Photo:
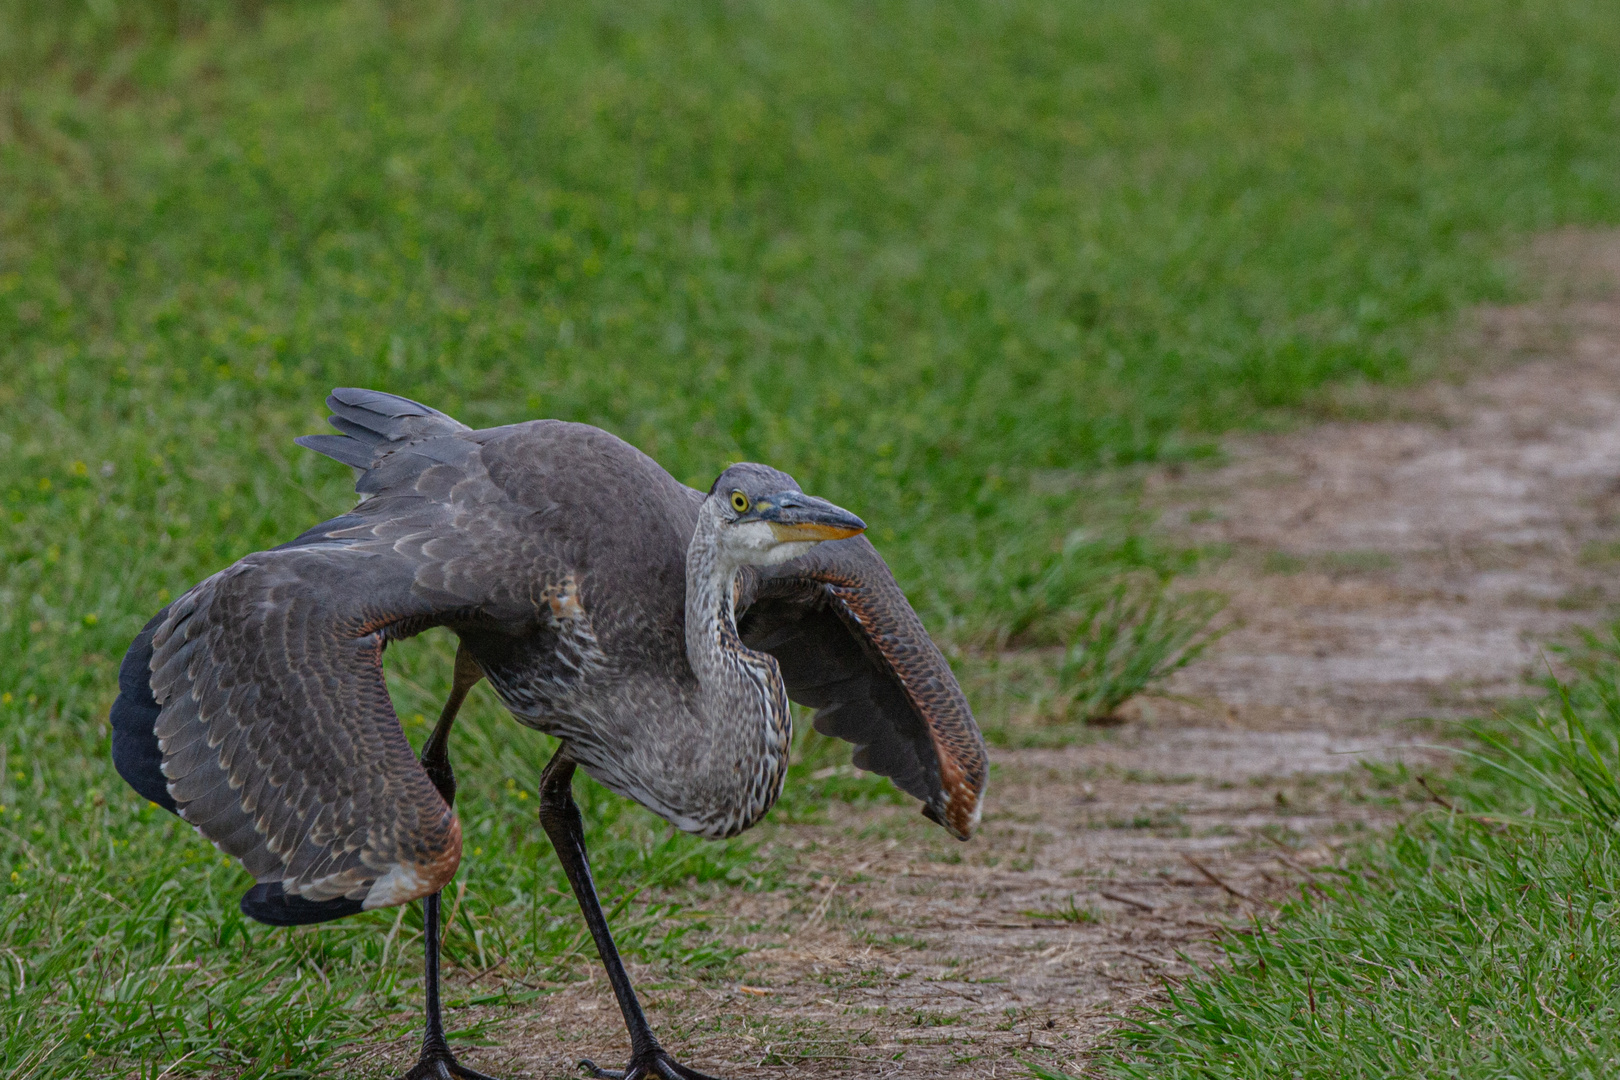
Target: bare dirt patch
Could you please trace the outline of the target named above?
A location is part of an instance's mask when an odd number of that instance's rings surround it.
[[[1548,239],[1539,254],[1557,288],[1548,303],[1480,313],[1470,342],[1476,377],[1426,386],[1391,399],[1389,420],[1328,423],[1292,434],[1232,440],[1222,467],[1150,478],[1148,494],[1172,537],[1229,546],[1230,555],[1200,583],[1227,592],[1241,624],[1169,687],[1177,697],[1136,702],[1126,728],[1083,732],[1060,749],[995,750],[989,809],[980,838],[959,846],[902,806],[833,806],[818,824],[767,826],[761,863],[787,867],[777,889],[716,891],[703,905],[745,952],[723,981],[638,970],[656,1026],[690,1065],[729,1077],[1026,1077],[1023,1060],[1074,1068],[1121,1014],[1188,970],[1185,958],[1209,958],[1215,929],[1259,913],[1357,833],[1411,812],[1413,792],[1356,766],[1362,760],[1429,761],[1413,744],[1436,737],[1413,719],[1463,715],[1522,694],[1547,642],[1602,619],[1620,594],[1620,238],[1569,234]],[[593,969],[590,981],[567,985],[498,1027],[495,1047],[468,1056],[479,1067],[513,1077],[574,1076],[578,1056],[620,1062],[628,1049],[606,981]]]

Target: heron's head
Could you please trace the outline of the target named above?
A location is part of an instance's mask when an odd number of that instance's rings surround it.
[[[745,463],[731,466],[719,476],[709,492],[706,509],[718,520],[718,544],[725,557],[736,565],[773,565],[801,555],[820,542],[856,536],[865,530],[865,523],[853,514],[825,500],[804,494],[790,475],[764,465]]]

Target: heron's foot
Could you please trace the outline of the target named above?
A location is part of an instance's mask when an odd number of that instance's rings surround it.
[[[494,1078],[463,1065],[447,1050],[425,1050],[415,1066],[404,1076],[403,1080],[496,1080]]]
[[[582,1059],[578,1064],[587,1075],[598,1080],[719,1080],[717,1078],[682,1065],[669,1056],[661,1047],[656,1047],[651,1051],[635,1059],[623,1070],[602,1069],[588,1059]]]

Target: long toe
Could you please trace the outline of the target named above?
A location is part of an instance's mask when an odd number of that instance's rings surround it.
[[[708,1074],[700,1072],[682,1065],[666,1055],[660,1055],[658,1066],[660,1070],[659,1074],[667,1080],[720,1080]]]
[[[413,1068],[404,1075],[403,1080],[456,1080],[455,1074],[450,1071],[451,1059],[435,1057],[420,1059]]]
[[[497,1079],[460,1064],[452,1055],[432,1055],[419,1060],[413,1068],[406,1074],[403,1080],[495,1080]]]
[[[496,1078],[462,1065],[458,1062],[452,1064],[451,1071],[456,1080],[496,1080]]]
[[[689,1068],[676,1061],[661,1049],[645,1057],[633,1060],[625,1070],[604,1070],[588,1059],[582,1059],[578,1064],[592,1080],[720,1080],[715,1077]]]

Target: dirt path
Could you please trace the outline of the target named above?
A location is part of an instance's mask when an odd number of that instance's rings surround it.
[[[1489,359],[1518,361],[1459,385],[1434,384],[1400,397],[1404,421],[1326,424],[1296,435],[1232,443],[1228,466],[1203,475],[1159,483],[1164,528],[1199,541],[1230,544],[1235,555],[1205,583],[1228,593],[1245,625],[1211,659],[1178,677],[1174,689],[1227,707],[1242,725],[1364,733],[1406,716],[1461,715],[1524,692],[1524,675],[1544,671],[1542,648],[1574,625],[1592,623],[1620,594],[1620,304],[1594,282],[1620,283],[1620,242],[1564,237],[1545,246],[1578,267],[1593,294],[1557,305],[1481,312],[1475,328],[1476,349]]]
[[[1561,237],[1548,243],[1548,262],[1585,288],[1545,305],[1480,314],[1474,351],[1491,361],[1466,384],[1429,386],[1400,397],[1401,419],[1329,424],[1288,435],[1232,441],[1224,467],[1149,480],[1149,495],[1171,536],[1230,545],[1231,556],[1202,583],[1226,592],[1243,624],[1171,687],[1182,699],[1139,702],[1131,724],[1060,749],[995,751],[989,809],[976,842],[957,846],[905,807],[835,808],[826,824],[772,827],[765,842],[789,865],[790,886],[769,892],[715,892],[706,905],[748,949],[736,982],[657,981],[644,971],[654,1021],[692,1065],[731,1077],[1024,1077],[1020,1059],[1074,1069],[1118,1013],[1157,994],[1161,976],[1187,971],[1177,953],[1207,957],[1212,927],[1256,912],[1355,832],[1410,811],[1409,792],[1383,789],[1358,758],[1426,760],[1408,745],[1432,736],[1409,718],[1459,715],[1520,694],[1545,642],[1601,618],[1620,590],[1620,238]],[[507,1076],[574,1076],[579,1055],[619,1061],[627,1048],[601,975],[557,993],[500,1029],[500,1047],[474,1060]]]

